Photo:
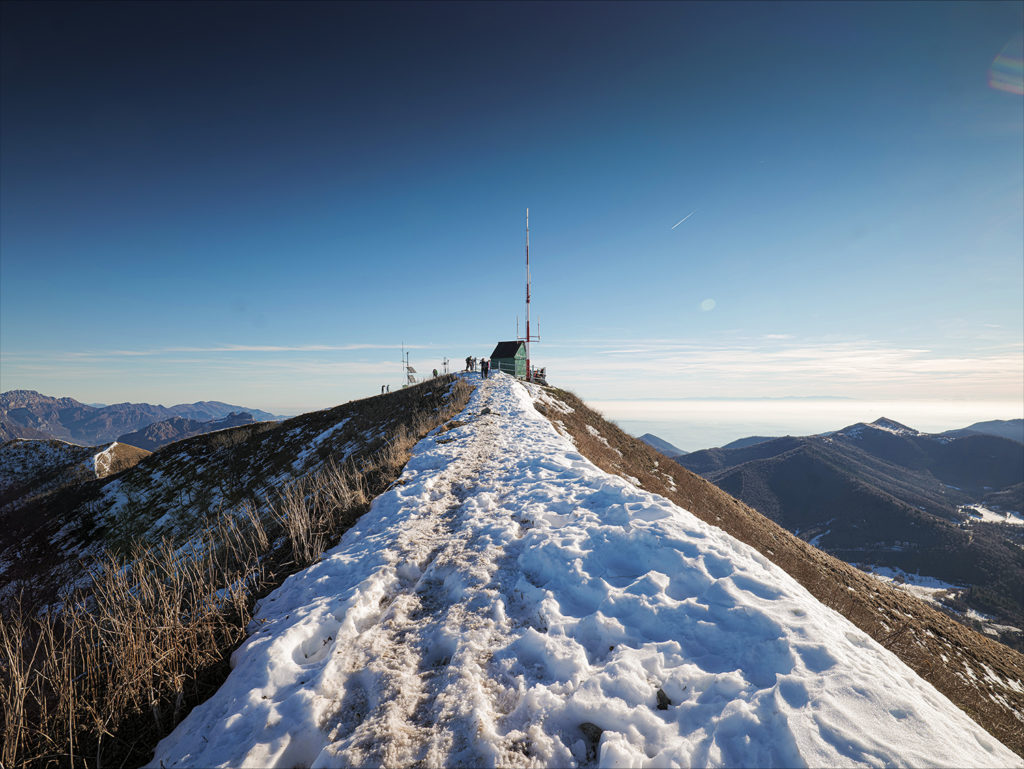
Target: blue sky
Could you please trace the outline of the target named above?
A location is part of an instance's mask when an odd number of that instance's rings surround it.
[[[1024,106],[1020,90],[1022,3],[243,4],[235,3],[3,4],[0,129],[0,389],[29,388],[90,402],[222,400],[287,414],[327,406],[398,384],[401,342],[422,371],[469,354],[486,356],[495,341],[512,337],[523,312],[523,217],[530,207],[534,306],[543,337],[533,356],[556,383],[602,404],[609,416],[631,420],[636,402],[831,396],[863,401],[977,403],[981,412],[1024,416]]]

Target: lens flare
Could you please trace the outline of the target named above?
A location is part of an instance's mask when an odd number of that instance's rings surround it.
[[[994,89],[1005,91],[1018,95],[1024,95],[1024,38],[1009,42],[994,60],[989,69],[989,86]]]

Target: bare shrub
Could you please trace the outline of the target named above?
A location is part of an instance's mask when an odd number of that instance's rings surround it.
[[[33,675],[42,642],[38,634],[33,638],[29,631],[30,620],[26,618],[19,601],[8,616],[0,618],[0,667],[3,703],[3,746],[0,750],[0,759],[4,766],[13,766],[29,728],[26,717],[26,709],[32,685],[36,683]]]
[[[229,428],[227,428],[204,434],[206,440],[211,447],[229,447],[239,445],[254,436],[278,428],[280,423],[272,421],[265,421]]]
[[[307,566],[320,551],[313,520],[303,487],[306,483],[300,480],[284,487],[280,492],[278,502],[272,513],[278,523],[287,533],[296,564]]]
[[[125,742],[125,734],[137,734],[148,748],[183,718],[186,697],[194,701],[200,689],[199,673],[223,659],[224,651],[240,641],[251,615],[252,593],[263,577],[254,552],[243,549],[255,538],[240,538],[241,528],[222,520],[219,527],[204,531],[196,544],[177,550],[167,540],[154,547],[139,546],[124,560],[108,554],[93,570],[91,591],[65,603],[60,613],[47,613],[29,618],[18,610],[0,619],[0,673],[4,711],[3,765],[89,764],[100,767],[107,760],[138,754],[136,744]]]

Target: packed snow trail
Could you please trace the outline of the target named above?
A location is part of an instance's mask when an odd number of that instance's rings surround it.
[[[897,659],[752,549],[674,505],[594,467],[534,409],[528,386],[498,374],[477,387],[456,428],[422,440],[400,479],[318,563],[290,578],[260,605],[252,636],[233,656],[233,671],[221,689],[158,745],[152,766],[892,766],[1020,766],[1024,763]]]

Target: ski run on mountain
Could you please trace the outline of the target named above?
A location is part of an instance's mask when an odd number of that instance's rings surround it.
[[[664,499],[593,466],[532,404],[545,398],[552,414],[560,407],[538,388],[499,374],[480,384],[453,429],[435,431],[419,443],[402,476],[318,563],[294,575],[261,602],[247,641],[233,654],[233,671],[218,692],[159,744],[151,766],[624,766],[677,767],[712,766],[1024,766],[1023,762],[894,656],[757,552]]]

